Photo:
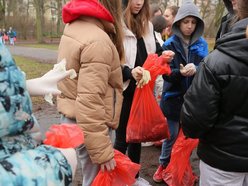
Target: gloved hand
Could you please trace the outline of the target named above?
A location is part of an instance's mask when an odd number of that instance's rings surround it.
[[[138,88],[143,88],[144,85],[148,84],[148,83],[151,79],[150,72],[149,71],[144,69],[143,72],[142,78],[136,83],[136,84]]]
[[[180,64],[180,72],[183,76],[188,77],[193,76],[196,72],[196,68],[194,64],[193,63],[189,63],[185,66],[182,65],[184,64]]]
[[[70,76],[71,79],[76,77],[77,76],[75,71],[74,69],[68,70],[65,69],[65,66],[66,62],[64,58],[60,63],[56,64],[53,69],[49,71],[44,75],[42,77],[29,80],[26,81],[27,90],[31,96],[35,96],[52,95],[57,95],[61,93],[59,89],[58,91],[57,84],[58,82],[63,79],[69,76]]]

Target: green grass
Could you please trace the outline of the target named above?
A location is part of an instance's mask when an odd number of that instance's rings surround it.
[[[20,44],[19,46],[31,47],[36,48],[44,48],[54,50],[58,50],[58,44]]]
[[[30,79],[39,77],[45,74],[45,73],[53,68],[53,64],[51,64],[41,63],[35,60],[30,59],[23,57],[17,56],[13,56],[16,62],[16,63],[20,68],[20,69],[26,73],[26,79]],[[32,99],[33,105],[37,104],[41,104],[45,102],[43,97],[42,96],[38,96],[36,97],[32,97]]]

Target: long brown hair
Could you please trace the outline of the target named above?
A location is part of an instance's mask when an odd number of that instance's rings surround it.
[[[142,8],[138,14],[137,15],[133,15],[131,12],[130,4],[131,0],[129,0],[126,8],[124,11],[124,21],[128,29],[129,29],[135,34],[137,38],[141,38],[143,36],[148,32],[148,28],[150,16],[150,11],[149,0],[144,0],[144,4]]]
[[[124,60],[123,61],[124,55],[123,38],[123,28],[121,23],[122,21],[122,7],[121,0],[99,0],[100,3],[103,4],[106,9],[110,12],[114,19],[114,24],[116,32],[117,33],[113,34],[111,38],[116,47],[120,57],[122,63]]]
[[[248,0],[238,0],[237,3],[237,11],[239,19],[243,19],[248,17],[248,7],[247,9]]]

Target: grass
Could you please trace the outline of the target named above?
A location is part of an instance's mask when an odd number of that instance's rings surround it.
[[[24,57],[17,56],[13,56],[16,62],[16,63],[20,68],[20,69],[26,73],[26,79],[30,79],[39,77],[45,74],[45,73],[53,68],[53,64],[51,64],[41,63],[36,60],[29,59]],[[31,98],[34,106],[36,104],[41,104],[45,102],[43,97],[41,96],[36,96],[38,97],[33,97]]]

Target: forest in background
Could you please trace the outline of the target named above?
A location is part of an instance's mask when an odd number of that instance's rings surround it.
[[[65,26],[61,18],[61,11],[64,4],[70,0],[0,0],[0,28],[5,28],[7,31],[10,26],[17,32],[17,38],[25,40],[29,40],[30,39],[35,40],[39,43],[44,43],[48,39],[52,40],[60,37],[64,27]],[[220,23],[221,18],[225,13],[225,7],[222,0],[193,0],[194,3],[199,7],[201,15],[205,23],[205,31],[204,36],[210,38],[215,37],[217,31]],[[163,11],[167,6],[171,5],[175,5],[180,6],[183,0],[150,0],[150,4],[158,4]]]

